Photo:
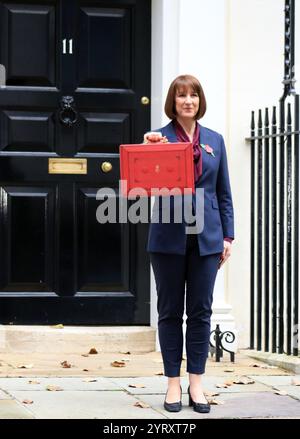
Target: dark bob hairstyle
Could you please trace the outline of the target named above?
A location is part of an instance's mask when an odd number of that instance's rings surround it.
[[[203,117],[206,111],[206,99],[201,85],[197,78],[191,75],[181,75],[174,79],[169,88],[165,104],[165,112],[168,118],[172,120],[176,118],[175,101],[176,91],[183,89],[185,90],[190,87],[193,91],[197,93],[199,97],[199,108],[197,114],[195,115],[195,119],[199,119]]]

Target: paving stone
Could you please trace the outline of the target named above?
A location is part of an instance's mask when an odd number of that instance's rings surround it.
[[[116,384],[107,378],[99,377],[90,377],[85,377],[72,378],[68,377],[60,378],[55,377],[51,378],[39,377],[15,378],[0,378],[0,388],[9,392],[12,390],[23,390],[27,391],[38,390],[45,390],[46,386],[51,385],[58,386],[66,390],[117,390],[121,388]],[[88,382],[82,380],[86,379],[90,379],[88,378],[98,380],[95,382]],[[41,384],[29,384],[29,381],[37,381]]]
[[[288,394],[289,395],[300,400],[300,387],[298,386],[278,386],[276,387],[280,390],[286,391]]]
[[[203,382],[203,386],[206,391],[212,392],[212,391],[220,393],[232,393],[255,392],[265,392],[269,390],[269,387],[260,382],[257,382],[254,377],[253,379],[255,382],[252,384],[234,384],[226,388],[217,388],[216,385],[219,384],[223,384],[228,381],[231,382],[236,380],[241,376],[226,376],[228,377],[220,376],[207,376],[209,377],[204,377]]]
[[[8,400],[2,399],[4,400],[0,400],[0,419],[29,419],[34,418],[34,415],[28,410],[17,402],[18,401],[12,400]]]
[[[7,399],[11,399],[11,396],[5,392],[1,390],[0,391],[0,400]]]
[[[142,408],[133,406],[139,400],[123,391],[88,391],[60,391],[56,392],[46,391],[11,391],[12,395],[18,400],[29,399],[33,400],[33,404],[30,405],[30,410],[36,418],[43,419],[142,419],[165,419],[164,415],[159,413],[151,407],[147,408]]]
[[[193,408],[188,406],[188,395],[183,395],[182,399],[183,409],[179,412],[173,414],[164,410],[163,403],[164,399],[159,395],[138,395],[141,400],[151,405],[153,409],[164,414],[169,418],[184,418],[188,419],[195,418],[199,419],[206,418],[286,418],[300,418],[300,402],[287,396],[282,396],[276,395],[271,392],[260,392],[259,397],[254,393],[232,393],[224,394],[214,398],[225,403],[222,405],[212,405],[210,414],[202,414],[194,412]]]
[[[122,388],[130,393],[135,395],[144,394],[163,394],[166,392],[168,383],[168,377],[164,376],[157,376],[155,377],[140,377],[130,378],[132,377],[124,378],[110,378],[110,380],[118,386]],[[187,391],[188,381],[188,377],[181,377],[181,383],[183,392]],[[145,385],[145,388],[137,388],[129,387],[129,384],[141,384]]]
[[[257,381],[267,385],[270,386],[278,386],[289,385],[293,382],[291,381],[294,380],[300,381],[300,377],[299,375],[279,376],[261,376],[251,375],[250,377]]]
[[[159,377],[119,378],[111,378],[112,381],[130,393],[135,395],[144,394],[165,394],[167,387],[167,377],[163,376]],[[203,386],[205,390],[210,392],[214,391],[220,393],[245,392],[257,392],[268,391],[270,387],[258,382],[248,385],[241,385],[235,384],[227,388],[216,388],[216,384],[222,384],[226,381],[230,381],[238,378],[238,376],[234,376],[230,378],[222,376],[214,377],[208,376],[204,376],[203,381]],[[188,377],[181,377],[181,384],[183,393],[187,393],[189,382]],[[129,384],[141,384],[145,385],[145,388],[137,388],[129,387]]]
[[[36,376],[51,377],[77,377],[90,375],[90,376],[115,377],[140,377],[145,376],[154,377],[156,373],[163,372],[163,365],[161,353],[153,351],[145,354],[126,354],[119,352],[112,352],[108,353],[102,352],[99,348],[99,355],[90,355],[85,358],[81,354],[53,353],[47,351],[47,353],[39,353],[31,351],[26,353],[6,352],[0,352],[1,358],[0,377],[32,377]],[[205,376],[223,376],[229,377],[232,375],[288,375],[288,372],[278,369],[253,368],[250,364],[257,363],[266,364],[252,359],[241,352],[237,354],[235,364],[228,361],[228,356],[217,363],[209,357]],[[112,361],[122,359],[126,360],[126,367],[118,368],[110,366]],[[186,360],[182,360],[181,377],[188,377],[186,370]],[[73,366],[70,368],[62,368],[61,362],[66,359]],[[17,366],[21,364],[33,364],[33,367],[28,369],[21,369]],[[231,367],[234,371],[232,374],[224,371]],[[89,345],[81,353],[87,353],[91,346]],[[84,371],[85,367],[89,369],[89,372]]]

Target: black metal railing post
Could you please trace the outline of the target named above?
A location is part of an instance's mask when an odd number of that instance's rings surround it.
[[[264,244],[264,330],[264,348],[267,352],[269,349],[269,295],[270,273],[270,265],[269,261],[270,255],[270,246],[269,231],[270,227],[269,212],[270,187],[269,160],[269,117],[268,108],[265,109],[264,126],[264,146],[263,148],[264,152],[263,156],[264,166],[264,237],[265,235]]]
[[[286,304],[286,352],[289,356],[291,353],[291,341],[292,319],[292,248],[292,179],[292,157],[291,153],[292,143],[292,138],[290,133],[292,132],[291,103],[288,103],[287,115],[286,138],[287,169],[286,170],[286,216],[287,220],[286,229],[287,239],[286,247]]]
[[[293,199],[294,209],[294,221],[293,225],[294,235],[293,251],[294,257],[294,264],[293,269],[294,277],[293,296],[294,300],[293,319],[293,355],[298,357],[298,347],[299,325],[299,95],[295,94],[295,101],[294,114],[295,124],[294,129],[296,133],[294,137],[294,154],[293,158],[294,164],[294,195]]]
[[[257,260],[262,261],[262,234],[263,230],[262,217],[262,208],[263,172],[262,145],[262,137],[263,133],[262,128],[262,113],[259,109],[258,123],[257,158],[257,253]],[[257,279],[256,286],[257,290],[256,299],[256,326],[257,348],[260,351],[262,347],[262,265],[260,262],[257,266]]]
[[[250,235],[251,233],[250,244],[250,308],[250,348],[254,350],[255,344],[255,246],[255,235],[256,237],[255,228],[255,139],[254,141],[255,133],[255,122],[254,111],[252,111],[251,126],[251,171],[250,180],[251,195],[250,193],[251,201],[251,228]]]
[[[272,352],[275,353],[277,348],[277,290],[278,286],[277,281],[277,220],[278,217],[277,212],[277,144],[277,129],[276,108],[277,107],[273,106],[272,123],[272,137],[271,141],[272,145],[271,153],[272,175],[271,179],[272,183],[271,188],[271,205],[272,227],[272,304],[271,308],[272,314]]]

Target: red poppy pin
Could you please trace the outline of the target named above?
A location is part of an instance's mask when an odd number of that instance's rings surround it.
[[[200,146],[204,149],[205,149],[206,152],[210,154],[214,157],[215,157],[215,156],[213,152],[213,148],[207,144],[200,144]]]

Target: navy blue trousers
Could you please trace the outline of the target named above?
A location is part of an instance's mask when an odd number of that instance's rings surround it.
[[[204,374],[209,349],[210,323],[212,311],[213,291],[221,254],[219,253],[204,256],[200,256],[196,234],[187,235],[186,255],[169,254],[153,252],[148,253],[155,277],[157,293],[158,331],[161,350],[164,366],[164,374],[169,377],[175,377],[180,376],[180,372],[183,350],[183,323],[184,301],[186,298],[186,337],[187,373]]]

